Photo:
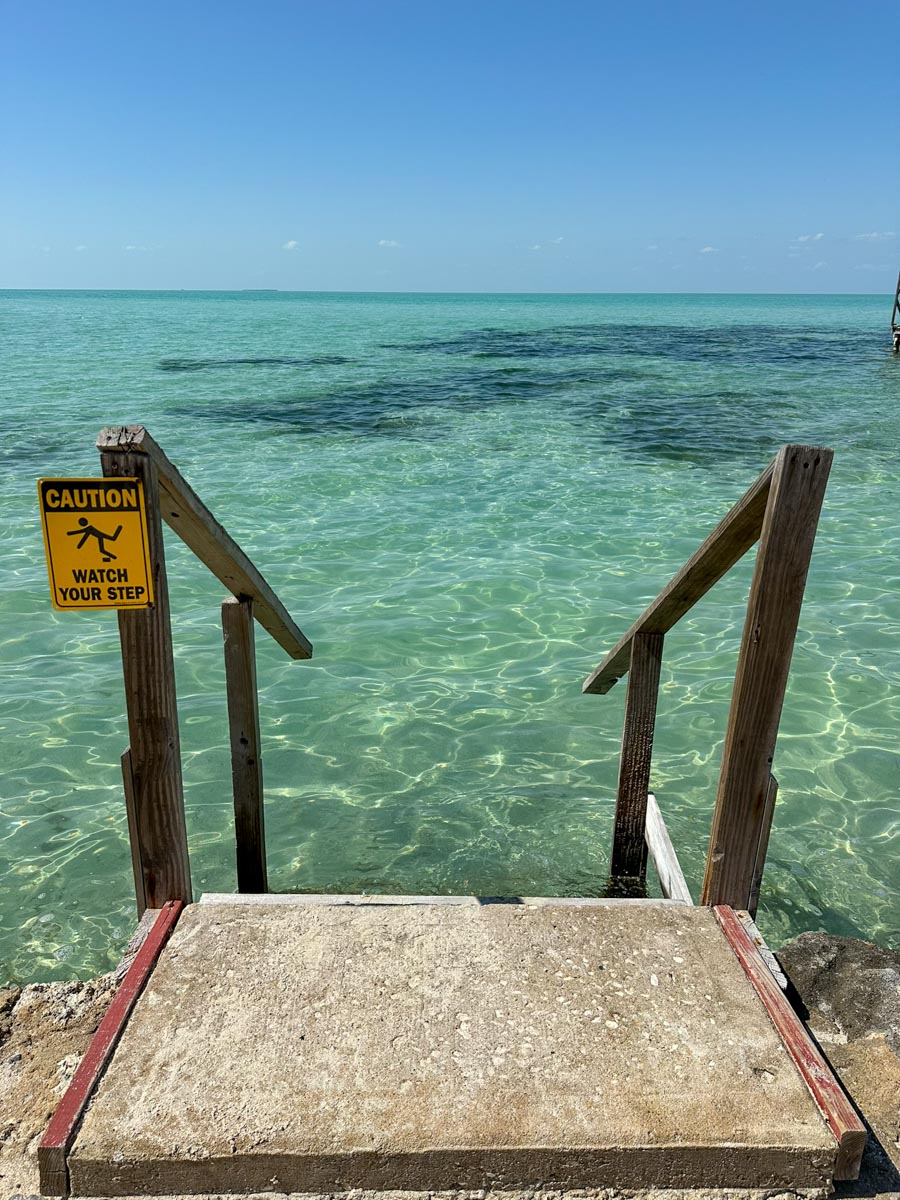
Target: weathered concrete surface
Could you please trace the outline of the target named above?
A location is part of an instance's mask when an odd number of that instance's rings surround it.
[[[72,1191],[82,1195],[279,1191],[341,1191],[356,1187],[421,1189],[494,1187],[823,1186],[830,1176],[836,1147],[710,911],[679,906],[258,906],[219,904],[187,909],[132,1017],[69,1157]]]
[[[841,1195],[889,1194],[900,1197],[900,953],[867,942],[821,933],[805,933],[790,941],[778,955],[808,1012],[808,1024],[875,1135],[869,1138],[859,1183],[840,1186]]]
[[[38,1191],[36,1147],[102,1017],[116,986],[113,974],[85,982],[47,983],[0,989],[0,1200],[6,1200],[13,1195]]]

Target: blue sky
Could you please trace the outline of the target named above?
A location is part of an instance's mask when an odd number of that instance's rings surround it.
[[[8,0],[1,22],[0,287],[247,288],[334,290],[891,292],[900,262],[900,150],[896,135],[896,26],[888,7],[871,3],[581,3],[355,0],[115,3]]]

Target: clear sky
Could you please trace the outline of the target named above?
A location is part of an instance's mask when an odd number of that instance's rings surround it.
[[[892,292],[900,260],[900,170],[896,14],[885,3],[788,0],[756,3],[457,0],[177,0],[7,0],[0,24],[0,124],[0,287],[129,288],[273,288],[307,290]]]

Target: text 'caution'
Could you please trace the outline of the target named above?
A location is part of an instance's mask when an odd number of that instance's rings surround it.
[[[149,607],[153,602],[152,574],[142,482],[133,478],[39,479],[38,488],[52,602],[56,609],[128,609]]]

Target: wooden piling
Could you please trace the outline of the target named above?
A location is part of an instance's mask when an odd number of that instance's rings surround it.
[[[142,482],[146,508],[148,540],[155,599],[151,608],[118,611],[118,617],[130,742],[129,752],[130,776],[133,783],[133,825],[144,888],[137,891],[137,904],[159,909],[168,901],[192,899],[184,803],[170,613],[156,465],[146,454],[130,450],[102,450],[101,463],[105,476],[139,478]]]
[[[792,445],[782,448],[776,459],[755,565],[728,720],[701,903],[748,909],[755,872],[762,869],[756,857],[762,840],[774,750],[803,595],[818,519],[833,455],[826,448]]]
[[[222,613],[234,802],[238,892],[264,893],[268,891],[265,846],[263,793],[253,608],[252,600],[230,596],[222,603]]]
[[[136,900],[138,921],[142,918],[147,907],[146,890],[141,859],[136,807],[135,802],[135,791],[130,746],[121,756],[120,761],[123,780],[123,785]]]
[[[610,871],[611,880],[632,879],[640,881],[641,889],[646,878],[647,850],[645,833],[652,750],[664,634],[640,632],[634,635],[631,643],[629,668]]]
[[[757,913],[765,864],[778,791],[778,783],[774,775],[770,775],[769,781],[761,823],[760,838],[756,854],[756,860],[753,873],[749,901],[747,909],[751,917],[755,920]]]

